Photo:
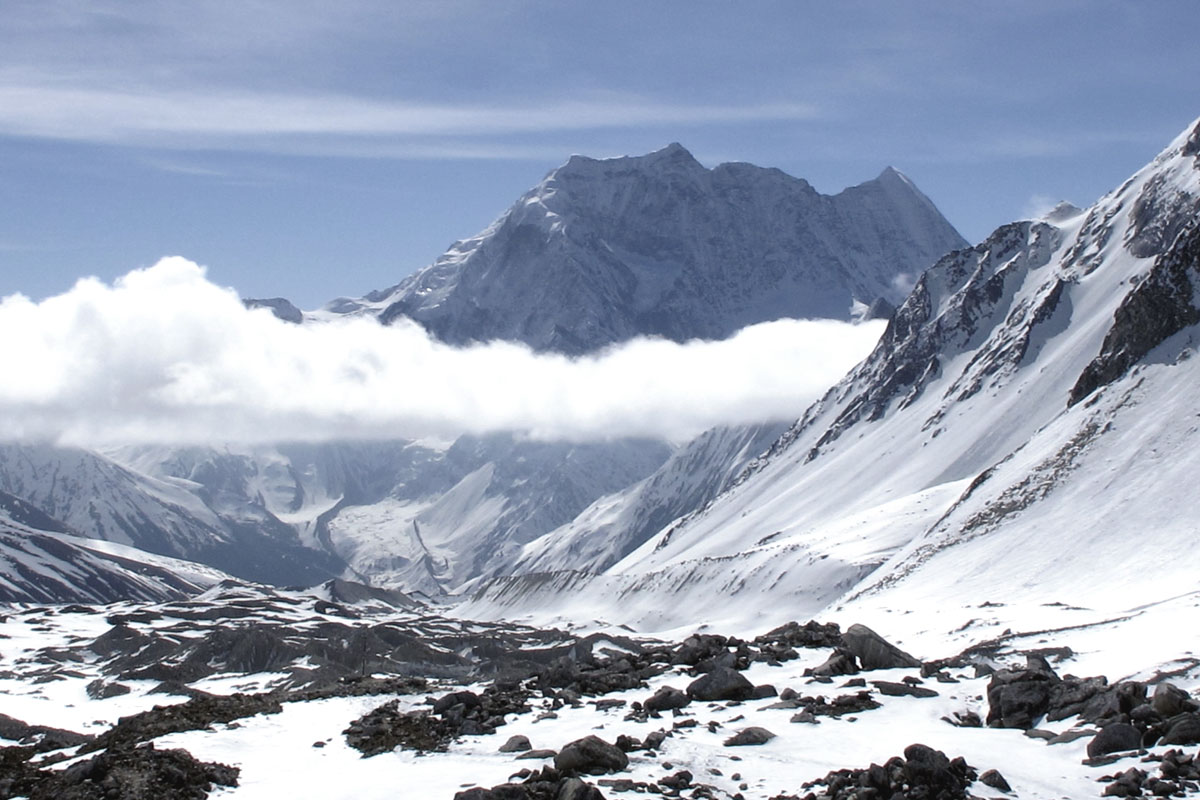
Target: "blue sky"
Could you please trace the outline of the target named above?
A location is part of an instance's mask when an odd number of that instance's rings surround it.
[[[488,0],[151,2],[146,0],[6,0],[0,8],[0,297],[19,290],[35,298],[66,290],[83,274],[109,279],[176,253],[206,265],[211,279],[249,296],[287,296],[305,308],[390,285],[500,214],[517,196],[573,153],[604,156],[646,152],[679,140],[707,165],[735,159],[780,168],[829,193],[873,177],[888,164],[908,173],[970,241],[1060,198],[1087,205],[1145,163],[1200,113],[1200,49],[1194,44],[1195,1],[927,2],[533,2]]]

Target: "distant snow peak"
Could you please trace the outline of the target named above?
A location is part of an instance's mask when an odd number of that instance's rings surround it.
[[[911,181],[889,167],[877,178],[831,196],[820,195],[805,181],[749,164],[723,164],[708,170],[676,142],[648,155],[598,159],[576,156],[551,173],[478,236],[458,243],[434,263],[389,290],[370,294],[355,308],[372,307],[386,325],[405,317],[416,321],[437,337],[452,344],[494,340],[522,341],[537,349],[578,355],[645,334],[677,341],[724,338],[747,325],[783,318],[849,319],[852,301],[902,300],[908,283],[942,254],[966,243]]]

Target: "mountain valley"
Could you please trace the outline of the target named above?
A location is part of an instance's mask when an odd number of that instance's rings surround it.
[[[1011,222],[969,247],[907,178],[894,170],[830,198],[782,172],[736,163],[706,169],[677,144],[642,157],[569,160],[486,229],[394,287],[308,313],[268,300],[281,325],[335,325],[347,316],[412,321],[454,346],[499,339],[577,359],[645,334],[676,340],[725,337],[747,324],[793,315],[853,320],[884,312],[888,323],[873,352],[794,419],[715,428],[692,440],[545,441],[519,432],[404,441],[190,447],[130,445],[93,452],[19,443],[0,450],[0,797],[424,797],[463,800],[586,800],[645,795],[726,799],[1200,796],[1200,589],[1189,553],[1198,533],[1194,486],[1200,454],[1200,120],[1135,175],[1085,210],[1063,204],[1043,217]]]

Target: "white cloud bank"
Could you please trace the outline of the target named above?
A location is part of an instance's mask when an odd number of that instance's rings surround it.
[[[588,358],[571,359],[504,342],[457,349],[434,341],[413,323],[384,327],[366,317],[304,326],[281,322],[265,309],[246,310],[236,292],[209,283],[202,268],[182,258],[167,258],[150,268],[134,271],[109,286],[93,278],[81,280],[70,292],[36,303],[16,294],[0,302],[0,439],[47,440],[73,445],[312,441],[365,437],[383,439],[513,430],[540,437],[582,439],[649,434],[681,439],[718,424],[792,418],[871,350],[884,323],[855,325],[828,321],[781,321],[751,326],[726,341],[678,343],[639,339]]]

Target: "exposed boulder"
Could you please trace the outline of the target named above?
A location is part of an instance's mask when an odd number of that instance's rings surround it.
[[[562,773],[573,774],[601,774],[625,770],[628,765],[628,757],[620,748],[608,743],[596,736],[591,735],[564,745],[554,760],[554,767]]]
[[[1160,683],[1155,689],[1150,703],[1154,709],[1161,717],[1168,718],[1187,711],[1195,711],[1197,706],[1188,693],[1169,683]]]
[[[650,698],[643,702],[643,706],[647,712],[660,712],[685,707],[691,702],[691,698],[684,692],[669,686],[664,686],[658,690]]]
[[[687,695],[696,700],[705,701],[738,701],[750,699],[754,696],[754,685],[740,673],[727,667],[718,667],[702,675],[690,684],[686,690]]]
[[[839,675],[848,675],[857,674],[859,670],[858,660],[854,653],[847,649],[839,647],[819,666],[805,671],[806,675],[825,677]]]
[[[1132,725],[1125,723],[1115,723],[1105,727],[1088,743],[1087,752],[1089,758],[1095,758],[1112,753],[1139,749],[1142,744],[1142,733]]]
[[[1013,792],[1010,785],[1000,772],[994,769],[989,769],[980,775],[978,780],[985,785],[1003,792],[1008,793]]]
[[[986,722],[989,727],[1030,729],[1049,709],[1053,689],[1061,680],[1041,657],[1029,656],[1025,669],[1000,669],[993,674],[987,690],[989,709]]]
[[[530,740],[525,735],[514,735],[507,740],[504,744],[500,746],[499,751],[503,753],[526,752],[532,750]]]
[[[777,736],[773,733],[763,727],[753,726],[744,729],[724,741],[724,746],[729,747],[740,746],[761,745],[766,743]]]
[[[940,696],[937,691],[916,685],[886,681],[872,681],[872,683],[881,694],[888,696],[909,696],[919,698],[928,698]]]
[[[883,637],[864,625],[854,623],[842,634],[843,646],[855,655],[864,670],[899,668],[921,668],[921,661],[886,641]]]

